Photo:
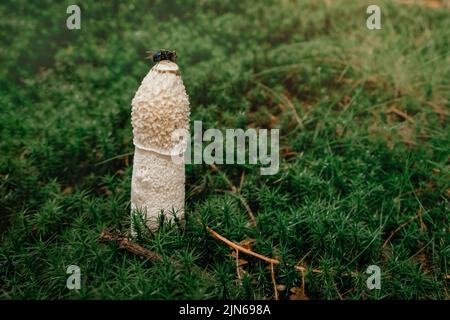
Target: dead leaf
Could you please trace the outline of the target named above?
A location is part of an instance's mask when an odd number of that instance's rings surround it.
[[[239,241],[239,245],[246,249],[251,250],[252,250],[252,245],[257,241],[254,239],[245,239],[240,242]]]
[[[238,258],[238,266],[240,266],[248,264],[248,261],[244,259],[240,258]],[[234,251],[231,253],[227,255],[235,259],[237,258],[236,251]]]
[[[282,284],[278,284],[276,287],[277,291],[284,291],[286,290],[286,286]]]
[[[112,191],[111,190],[110,191],[108,187],[104,186],[99,189],[107,196],[111,196],[112,195]]]
[[[292,300],[309,300],[309,298],[306,294],[306,293],[301,290],[301,289],[297,287],[294,287],[290,289],[291,294],[289,299]]]
[[[286,150],[284,151],[283,151],[281,155],[282,155],[283,158],[289,158],[294,157],[298,155],[299,155],[299,153],[294,151]]]
[[[73,192],[73,188],[72,186],[69,186],[65,187],[62,191],[63,194],[68,194]]]
[[[278,116],[270,115],[269,128],[272,128],[276,126],[279,121],[279,117]]]
[[[351,98],[349,96],[345,95],[346,96],[343,96],[340,102],[340,104],[344,107],[342,108],[346,109],[351,101]]]
[[[247,264],[249,264],[247,263],[249,262],[244,259],[238,259],[238,265],[241,266]]]

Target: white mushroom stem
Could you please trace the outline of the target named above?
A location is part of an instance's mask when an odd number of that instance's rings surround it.
[[[162,213],[169,220],[173,219],[175,213],[179,219],[184,219],[185,183],[185,171],[183,157],[179,157],[178,161],[174,161],[171,155],[181,152],[176,149],[180,142],[172,141],[172,134],[179,130],[189,130],[189,101],[177,65],[171,61],[165,60],[158,63],[151,69],[142,82],[132,101],[132,121],[135,149],[131,191],[131,206],[132,214],[141,213],[148,227],[152,230],[156,230],[158,226],[158,218]]]

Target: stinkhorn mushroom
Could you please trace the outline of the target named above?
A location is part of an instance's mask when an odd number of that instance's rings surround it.
[[[175,52],[163,50],[153,56],[155,64],[144,78],[132,101],[132,110],[131,117],[135,148],[131,189],[131,210],[133,215],[139,212],[142,216],[147,226],[153,231],[158,228],[158,219],[161,214],[170,221],[175,216],[182,221],[184,217],[185,185],[185,175],[184,160],[181,155],[176,162],[173,156],[182,153],[179,148],[180,143],[172,138],[177,130],[189,131],[189,100],[181,79],[178,65],[174,62]]]

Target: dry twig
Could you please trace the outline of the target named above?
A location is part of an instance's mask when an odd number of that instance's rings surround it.
[[[145,257],[153,261],[163,261],[162,256],[135,243],[131,241],[126,237],[117,233],[113,232],[109,229],[105,229],[99,236],[99,242],[112,242],[116,243],[119,247],[128,251],[136,255]]]
[[[236,270],[239,281],[240,283],[241,279],[240,269],[239,258],[239,252],[237,249],[235,252],[236,258],[235,256],[236,264]]]
[[[223,242],[233,249],[252,256],[271,264],[278,264],[281,262],[275,259],[269,258],[253,251],[245,248],[238,244],[222,236],[210,228],[206,227],[213,237]]]
[[[388,113],[393,113],[402,118],[405,120],[410,121],[412,123],[416,122],[415,121],[412,117],[408,115],[404,112],[400,110],[393,106],[392,107],[388,109]]]
[[[279,300],[278,292],[277,287],[275,274],[274,269],[274,264],[272,263],[270,264],[271,270],[271,278],[274,290],[274,298],[275,300]]]

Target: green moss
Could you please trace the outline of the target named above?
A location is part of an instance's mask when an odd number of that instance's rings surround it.
[[[359,2],[335,1],[330,6],[306,1],[257,3],[245,1],[236,3],[184,1],[174,5],[158,0],[152,6],[137,0],[111,6],[88,0],[82,6],[82,30],[72,31],[65,29],[66,5],[51,2],[3,1],[0,7],[0,106],[0,294],[1,298],[38,299],[182,299],[266,299],[274,295],[266,264],[246,256],[245,274],[240,284],[230,249],[207,234],[206,225],[237,242],[247,238],[255,239],[253,250],[284,261],[277,268],[277,283],[300,288],[302,276],[292,268],[298,263],[325,271],[306,274],[306,293],[313,299],[335,299],[343,294],[346,299],[447,299],[450,254],[448,153],[450,149],[450,132],[447,119],[450,66],[448,62],[450,22],[448,11],[382,2],[383,30],[369,32],[365,27],[365,5]],[[108,245],[98,243],[97,237],[106,226],[127,232],[130,226],[129,211],[130,183],[133,147],[130,120],[130,103],[139,83],[150,67],[145,51],[160,48],[174,49],[178,52],[183,79],[191,99],[192,119],[205,121],[204,127],[235,128],[250,126],[280,128],[282,159],[278,175],[261,177],[258,166],[221,166],[220,170],[237,186],[245,171],[242,193],[256,216],[257,228],[249,227],[247,214],[239,199],[223,191],[229,188],[223,177],[203,165],[187,165],[187,228],[167,224],[155,235],[144,230],[139,239],[140,244],[163,255],[164,262],[152,263]],[[366,286],[366,267],[374,263],[382,268],[382,290],[369,291]],[[77,292],[66,289],[66,267],[76,263],[82,271],[82,289]],[[392,112],[391,106],[411,116],[409,120]],[[282,298],[290,298],[288,290],[280,293]],[[295,121],[292,105],[302,122]]]

